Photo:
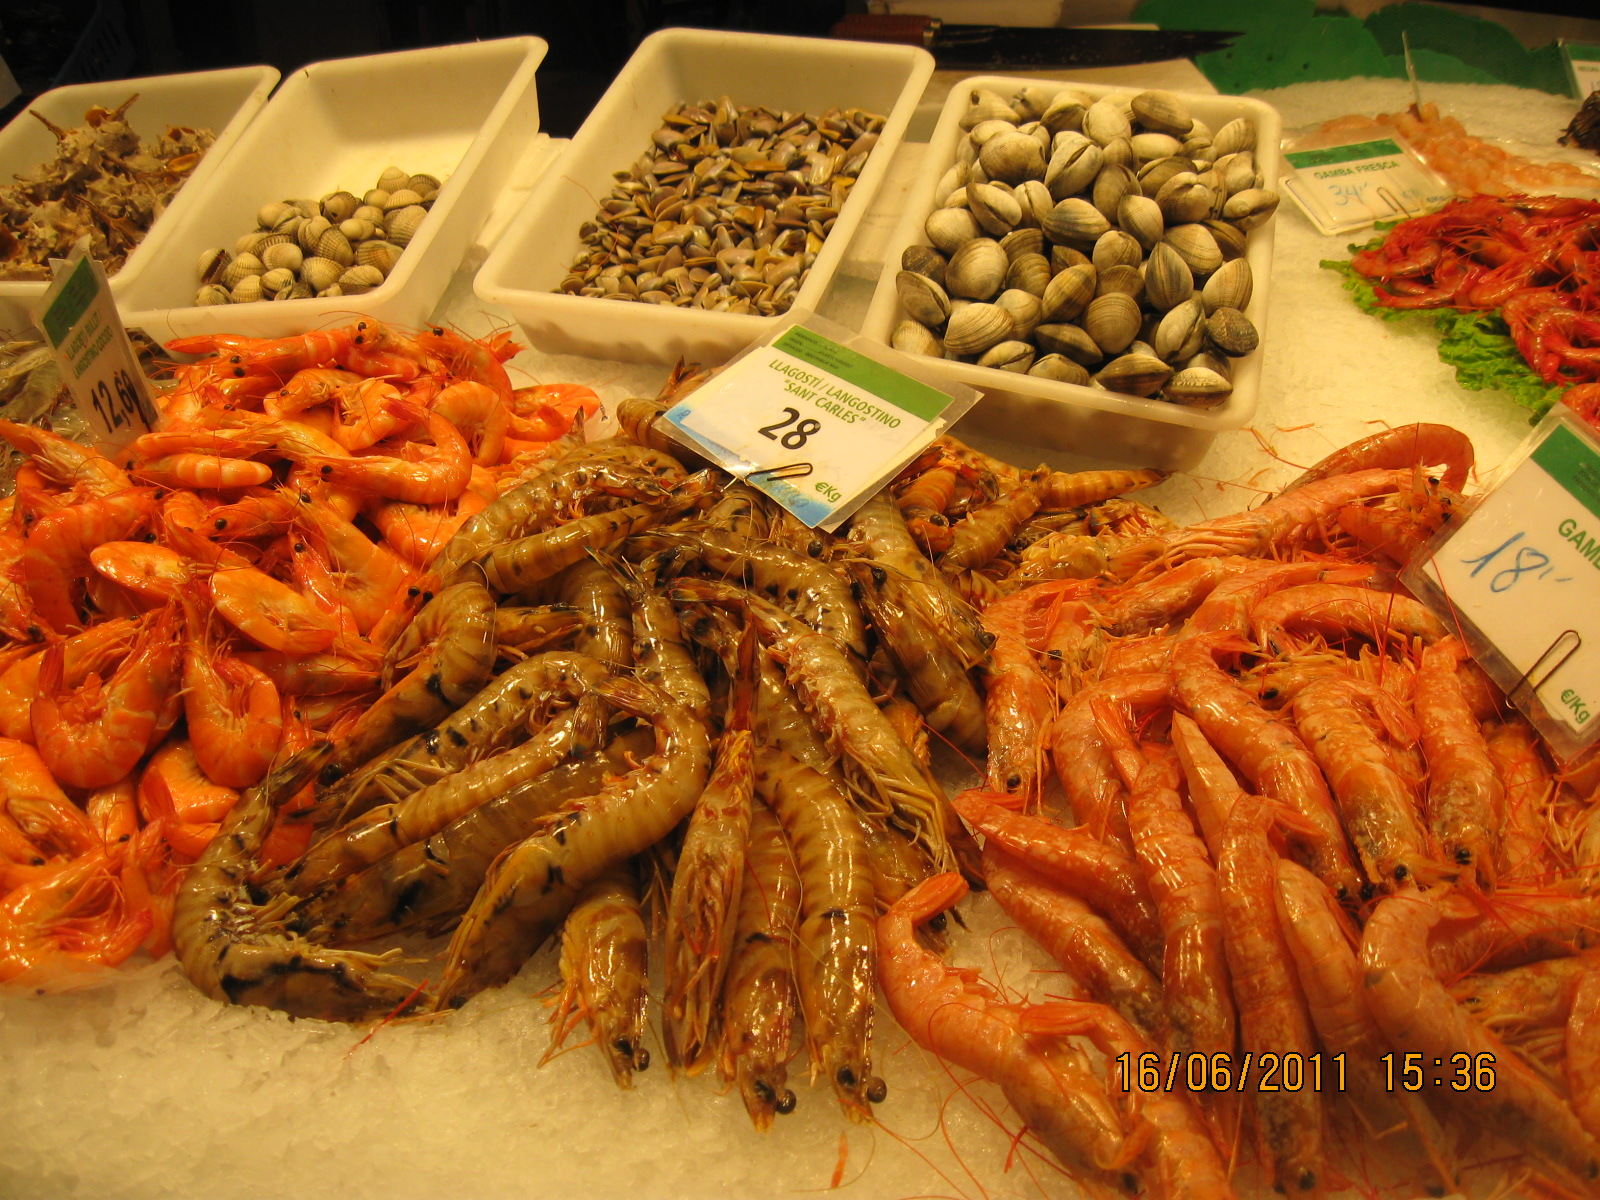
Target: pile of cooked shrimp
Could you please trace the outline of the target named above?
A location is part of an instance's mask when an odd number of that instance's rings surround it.
[[[1297,1194],[1337,1180],[1338,1089],[1427,1187],[1457,1183],[1460,1129],[1491,1127],[1551,1189],[1593,1190],[1596,980],[1589,968],[1585,778],[1555,779],[1536,744],[1436,618],[1395,589],[1395,566],[1455,512],[1472,451],[1454,431],[1419,426],[1349,447],[1261,508],[1181,530],[1122,493],[1160,481],[1159,471],[1024,472],[943,438],[831,536],[811,529],[665,435],[660,415],[705,376],[680,370],[658,398],[620,404],[614,436],[585,439],[582,392],[512,389],[501,362],[513,346],[367,323],[278,342],[213,339],[165,397],[162,425],[114,461],[27,427],[0,428],[29,458],[15,495],[5,619],[6,823],[1,825],[0,974],[44,985],[171,943],[188,978],[216,999],[340,1021],[449,1009],[509,980],[544,943],[560,943],[552,1052],[585,1020],[619,1085],[649,1065],[649,1024],[675,1071],[721,1073],[762,1128],[798,1102],[787,1078],[796,1035],[849,1118],[864,1121],[886,1090],[871,1061],[879,995],[916,1042],[998,1084],[1027,1128],[1084,1184],[1164,1195],[1226,1195],[1246,1161]],[[981,885],[1061,963],[1074,999],[1023,1005],[941,958],[942,914]],[[1417,1054],[1496,1081],[1432,1107],[1404,1087]],[[392,946],[407,931],[449,936],[426,980]],[[965,758],[985,783],[951,798],[942,785]]]
[[[180,868],[202,854],[242,791],[260,782],[272,762],[363,716],[386,675],[405,671],[410,621],[434,583],[426,565],[458,528],[599,403],[589,390],[557,386],[513,390],[499,360],[517,350],[506,338],[478,342],[434,329],[400,343],[380,325],[362,325],[280,341],[190,340],[174,348],[215,354],[179,371],[161,398],[162,426],[110,457],[35,426],[0,420],[0,436],[23,455],[0,527],[0,736],[0,979],[48,987],[120,961],[143,945],[159,956],[170,946],[171,910]],[[305,850],[312,827],[294,820],[292,803],[275,822],[260,856],[265,863],[291,861]]]

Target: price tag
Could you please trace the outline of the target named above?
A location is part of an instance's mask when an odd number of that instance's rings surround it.
[[[1532,435],[1522,457],[1449,535],[1433,546],[1430,558],[1407,567],[1402,580],[1441,614],[1456,619],[1480,663],[1564,758],[1600,737],[1600,558],[1600,446],[1577,421],[1558,407]]]
[[[731,473],[770,496],[809,526],[832,530],[971,405],[977,394],[956,384],[949,391],[918,380],[887,364],[897,353],[861,343],[845,345],[808,326],[821,323],[812,316],[749,350],[664,415],[680,434]]]
[[[1570,43],[1563,40],[1560,45],[1563,60],[1574,97],[1581,101],[1586,100],[1591,93],[1600,89],[1600,46]]]
[[[87,254],[87,239],[82,241],[63,266],[56,266],[56,278],[45,294],[37,320],[56,355],[62,374],[97,443],[121,446],[150,429],[158,417],[146,393],[136,355],[118,315],[103,268]]]
[[[1371,225],[1377,221],[1407,218],[1434,210],[1452,198],[1452,190],[1395,138],[1384,137],[1362,142],[1285,151],[1284,157],[1292,169],[1283,179],[1283,187],[1324,235],[1340,234]]]

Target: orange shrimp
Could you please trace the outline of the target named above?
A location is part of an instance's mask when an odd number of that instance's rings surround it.
[[[1128,817],[1136,855],[1144,869],[1161,923],[1163,938],[1162,976],[1164,1003],[1173,1030],[1169,1048],[1175,1053],[1227,1053],[1235,1043],[1235,1012],[1229,980],[1217,875],[1205,846],[1196,833],[1178,794],[1179,768],[1171,754],[1145,760],[1120,715],[1103,701],[1097,701],[1094,710],[1128,790]]]
[[[1218,872],[1227,958],[1238,1015],[1242,1049],[1255,1055],[1315,1054],[1317,1045],[1305,999],[1276,912],[1278,858],[1268,838],[1269,801],[1247,795],[1234,805],[1225,830]],[[1323,1164],[1321,1100],[1313,1091],[1262,1091],[1259,1072],[1252,1094],[1258,1125],[1270,1154],[1277,1189],[1291,1194],[1313,1190],[1320,1184]]]
[[[1489,757],[1479,725],[1472,713],[1458,675],[1458,665],[1468,654],[1453,636],[1425,649],[1416,678],[1415,707],[1429,773],[1427,806],[1429,824],[1445,853],[1456,863],[1475,872],[1480,885],[1492,887],[1495,879],[1494,838],[1502,819],[1504,788]]]
[[[1363,999],[1361,970],[1354,945],[1360,938],[1321,881],[1297,863],[1282,858],[1277,861],[1276,894],[1280,927],[1288,945],[1316,1033],[1328,1055],[1345,1055],[1357,1115],[1375,1138],[1415,1139],[1449,1193],[1457,1188],[1444,1134],[1429,1107],[1416,1095],[1402,1091],[1396,1094],[1380,1070],[1381,1058],[1392,1049]]]
[[[1431,645],[1449,634],[1445,626],[1423,603],[1397,593],[1331,583],[1309,583],[1284,589],[1255,603],[1249,615],[1256,643],[1275,654],[1283,655],[1296,648],[1286,634],[1288,627],[1308,627],[1327,639],[1337,639],[1352,633],[1370,639],[1382,646],[1394,638],[1418,638]]]
[[[1422,423],[1385,429],[1341,448],[1314,465],[1284,488],[1284,492],[1335,476],[1373,469],[1410,468],[1414,466],[1443,466],[1442,483],[1453,491],[1460,491],[1474,467],[1474,449],[1468,436],[1452,426]]]
[[[404,399],[399,388],[386,378],[358,378],[337,390],[337,413],[330,435],[345,449],[353,452],[369,448],[412,424],[404,409],[394,405]]]
[[[521,436],[542,440],[552,440],[565,434],[572,426],[574,416],[581,413],[584,418],[593,418],[601,408],[599,396],[589,386],[573,384],[540,384],[514,390],[511,404],[515,417],[524,421],[532,419],[551,422],[534,431],[524,432]],[[528,425],[519,425],[526,431]]]
[[[1326,776],[1369,880],[1383,888],[1410,882],[1433,883],[1445,875],[1434,862],[1411,788],[1398,774],[1379,735],[1383,712],[1399,709],[1397,719],[1409,727],[1410,740],[1415,741],[1415,726],[1409,715],[1381,688],[1355,680],[1333,677],[1316,680],[1296,695],[1292,708],[1298,729]]]
[[[986,836],[1093,905],[1116,924],[1142,961],[1157,971],[1162,960],[1162,935],[1158,914],[1142,872],[1130,854],[1097,839],[1085,827],[1063,828],[1045,819],[1013,813],[993,803],[986,794],[972,788],[951,799],[951,807]]]
[[[1412,475],[1409,470],[1370,469],[1319,479],[1280,494],[1259,507],[1190,525],[1174,532],[1146,538],[1138,553],[1119,555],[1114,567],[1118,575],[1129,574],[1136,580],[1196,558],[1229,555],[1262,556],[1315,532],[1320,522],[1344,504],[1374,496],[1393,493],[1411,485]]]
[[[1211,744],[1238,768],[1254,788],[1291,806],[1304,820],[1294,839],[1310,860],[1306,863],[1331,887],[1343,895],[1356,896],[1362,883],[1348,852],[1344,832],[1327,785],[1313,757],[1292,727],[1259,705],[1217,665],[1216,655],[1227,652],[1252,652],[1255,647],[1225,634],[1206,634],[1178,642],[1172,654],[1175,693]]]
[[[5,737],[0,742],[0,805],[22,835],[42,849],[74,856],[84,853],[102,844],[99,833],[84,811],[68,798],[34,747]]]
[[[1453,1001],[1430,962],[1429,937],[1442,923],[1471,918],[1477,907],[1463,896],[1435,889],[1427,892],[1406,891],[1381,899],[1364,927],[1361,952],[1364,992],[1369,1009],[1391,1044],[1447,1064],[1455,1054],[1488,1055],[1494,1065],[1495,1085],[1492,1089],[1438,1092],[1457,1110],[1520,1148],[1557,1180],[1578,1194],[1592,1194],[1600,1175],[1600,1142],[1585,1130],[1570,1106],[1516,1054]]]
[[[284,696],[331,696],[363,691],[378,685],[380,658],[376,655],[360,658],[350,656],[361,647],[348,643],[340,648],[347,653],[323,653],[295,654],[262,650],[239,652],[236,657],[266,674]]]
[[[314,653],[329,648],[338,633],[337,622],[309,602],[305,596],[253,566],[218,567],[210,579],[211,597],[217,612],[254,643],[266,649],[298,654]]]
[[[474,463],[484,466],[500,463],[512,413],[504,397],[489,385],[470,380],[463,380],[445,387],[434,400],[433,411],[448,420],[467,437]]]
[[[43,476],[56,485],[69,488],[80,485],[92,496],[111,496],[127,490],[133,485],[127,474],[99,452],[47,430],[6,420],[0,420],[0,437],[30,458]]]
[[[6,530],[0,533],[0,632],[16,642],[40,642],[55,633],[36,611],[24,582],[22,559],[26,544],[20,534]]]
[[[278,749],[282,728],[279,693],[270,678],[247,662],[220,651],[218,643],[207,633],[208,618],[191,612],[190,627],[199,624],[184,652],[183,673],[184,703],[192,749],[199,766],[212,781],[239,790],[253,785],[266,774]]]
[[[1112,589],[1100,613],[1106,630],[1117,637],[1152,633],[1179,622],[1184,614],[1201,603],[1216,586],[1249,565],[1249,561],[1228,556],[1192,560],[1149,580]]]
[[[1565,1033],[1565,1055],[1563,1066],[1573,1109],[1591,1138],[1600,1138],[1600,970],[1592,965],[1584,974],[1575,994]]]
[[[308,535],[313,547],[324,555],[330,568],[335,572],[339,598],[354,614],[360,633],[367,635],[385,614],[394,608],[415,574],[395,553],[340,516],[317,497],[302,495],[297,504],[296,519]]]
[[[183,452],[140,462],[132,470],[137,479],[162,487],[184,487],[224,490],[264,485],[273,478],[272,466],[240,456]],[[248,453],[250,448],[242,447]]]
[[[1503,785],[1504,820],[1495,848],[1496,875],[1503,883],[1515,880],[1530,882],[1548,878],[1553,868],[1545,833],[1546,811],[1555,793],[1555,784],[1539,750],[1539,739],[1530,726],[1519,718],[1485,728],[1485,747]],[[1580,860],[1580,868],[1594,865]]]
[[[93,672],[76,687],[66,681],[64,648],[58,644],[47,651],[40,668],[39,693],[32,707],[32,727],[40,756],[57,779],[72,787],[95,788],[115,783],[130,772],[158,738],[164,714],[177,690],[180,671],[171,609],[142,633],[108,682]]]
[[[513,389],[501,360],[487,341],[470,339],[439,326],[419,333],[413,340],[414,344],[447,364],[451,375],[455,380],[473,382],[487,386],[496,394],[508,409],[513,406]],[[501,344],[516,353],[515,344],[507,341]]]
[[[472,458],[468,444],[452,423],[436,414],[419,409],[405,401],[390,401],[390,407],[399,409],[415,422],[425,422],[432,445],[410,440],[402,446],[398,457],[379,455],[336,458],[313,454],[303,459],[303,465],[326,481],[363,492],[418,504],[437,504],[458,497],[466,488],[471,476]]]
[[[186,739],[174,739],[166,742],[154,753],[141,772],[136,795],[140,811],[147,822],[153,822],[164,816],[185,824],[216,826],[238,800],[239,790],[214,781],[202,770],[191,743]],[[165,790],[157,792],[158,778]]]
[[[1101,1085],[1077,1054],[1057,1039],[1029,1039],[1024,1027],[1025,1006],[1005,1003],[973,971],[951,968],[919,944],[915,928],[964,898],[968,887],[959,874],[952,872],[930,877],[896,902],[878,921],[878,982],[897,1021],[918,1046],[998,1084],[1016,1111],[1063,1165],[1108,1188],[1132,1193],[1136,1182],[1120,1170],[1129,1153],[1119,1116]]]
[[[1269,595],[1282,589],[1319,581],[1330,572],[1328,564],[1308,560],[1288,563],[1257,562],[1241,566],[1216,585],[1190,615],[1178,636],[1186,638],[1203,633],[1231,633],[1241,637],[1250,635],[1250,611]]]
[[[163,604],[176,598],[195,576],[191,561],[176,551],[161,545],[139,541],[114,541],[102,543],[90,553],[90,564],[98,573],[153,605]]]
[[[1138,1161],[1141,1176],[1151,1196],[1159,1200],[1237,1200],[1228,1169],[1195,1105],[1181,1093],[1159,1089],[1131,1092],[1137,1131],[1148,1131],[1148,1139]],[[1087,1035],[1106,1059],[1112,1072],[1122,1071],[1117,1061],[1136,1062],[1152,1049],[1146,1039],[1116,1012],[1102,1005],[1065,1000],[1028,1008],[1021,1017],[1021,1028],[1031,1036]]]
[[[468,489],[454,500],[441,505],[425,506],[398,501],[385,501],[373,513],[373,521],[390,547],[412,565],[421,568],[429,566],[465,523],[491,502],[476,491]]]
[[[268,375],[287,381],[301,370],[328,365],[353,343],[355,327],[332,330],[314,330],[300,335],[274,339],[245,338],[234,335],[199,335],[171,340],[165,347],[174,353],[219,356],[218,366],[246,375]]]
[[[1163,1003],[1161,982],[1133,953],[1117,933],[1084,902],[990,838],[983,847],[982,856],[986,884],[1001,909],[1096,999],[1115,1008],[1149,1039],[1165,1045],[1170,1031]]]
[[[214,537],[225,540],[252,539],[279,535],[288,531],[296,506],[296,497],[287,488],[254,489],[230,503],[210,509],[209,518]]]
[[[38,614],[58,632],[75,631],[83,626],[74,596],[79,582],[89,570],[92,549],[107,541],[125,539],[152,519],[155,513],[154,493],[148,489],[131,488],[117,495],[93,497],[36,520],[25,534],[21,561],[25,584]]]
[[[1114,766],[1096,722],[1092,705],[1096,699],[1144,711],[1167,702],[1174,678],[1166,671],[1108,677],[1077,692],[1063,707],[1050,728],[1050,751],[1057,775],[1064,788],[1074,817],[1087,831],[1131,855],[1132,847],[1125,806],[1125,790],[1115,776]]]
[[[104,849],[99,848],[49,866],[40,878],[13,890],[0,900],[0,981],[40,990],[57,990],[94,980],[99,968],[115,966],[135,952],[148,934],[152,920],[147,912],[126,913],[112,861]]]
[[[317,366],[301,369],[281,387],[263,397],[262,409],[270,417],[285,417],[332,402],[343,385],[357,383],[362,377],[354,372],[325,366]]]
[[[137,619],[119,618],[95,625],[61,643],[67,656],[66,667],[70,676],[75,678],[93,671],[102,672],[128,651],[141,626]],[[9,666],[0,677],[0,736],[30,743],[34,741],[32,729],[32,709],[45,652],[41,650]]]

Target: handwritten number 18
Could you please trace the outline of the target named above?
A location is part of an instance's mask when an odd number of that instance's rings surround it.
[[[1511,564],[1493,574],[1489,580],[1490,591],[1498,594],[1507,591],[1526,573],[1539,571],[1550,564],[1550,556],[1544,552],[1528,545],[1517,548]],[[1469,577],[1475,578],[1492,563],[1503,552],[1509,549],[1525,536],[1523,532],[1518,532],[1497,547],[1477,557],[1462,560],[1464,564],[1474,565]]]

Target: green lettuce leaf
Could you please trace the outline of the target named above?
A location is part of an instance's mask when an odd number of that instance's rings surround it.
[[[1357,306],[1366,313],[1391,321],[1413,318],[1431,320],[1441,337],[1439,353],[1442,360],[1455,368],[1457,382],[1466,389],[1476,391],[1489,390],[1505,392],[1518,405],[1530,410],[1531,420],[1536,422],[1561,396],[1566,387],[1547,385],[1535,374],[1522,357],[1498,313],[1447,308],[1419,310],[1390,308],[1380,304],[1371,281],[1354,270],[1351,260],[1323,260],[1320,265],[1339,274]],[[1381,244],[1381,237],[1365,246],[1350,245],[1352,253]]]

